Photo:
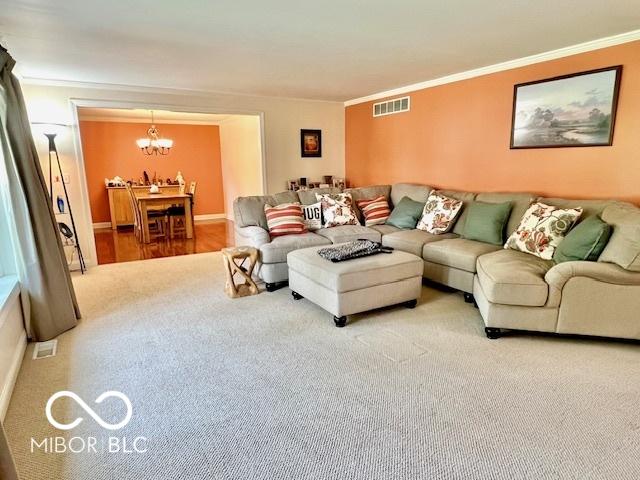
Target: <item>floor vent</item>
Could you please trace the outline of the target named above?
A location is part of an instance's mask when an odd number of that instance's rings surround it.
[[[382,102],[377,103],[373,104],[373,116],[375,117],[388,115],[398,113],[405,112],[410,110],[410,97],[409,96]]]
[[[39,359],[51,357],[55,356],[57,351],[57,340],[51,340],[49,341],[36,343],[34,348],[33,359]]]

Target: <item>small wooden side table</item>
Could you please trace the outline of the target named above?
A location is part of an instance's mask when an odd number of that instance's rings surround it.
[[[229,297],[234,298],[258,294],[259,290],[252,278],[252,273],[258,259],[258,252],[257,248],[246,246],[223,248],[222,252],[225,266],[226,278],[225,292]],[[241,283],[237,283],[235,277],[236,273],[241,277],[237,280],[245,280]],[[244,266],[245,260],[248,260],[248,265]]]

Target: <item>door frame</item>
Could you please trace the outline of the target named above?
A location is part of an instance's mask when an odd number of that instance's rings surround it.
[[[84,235],[89,252],[85,252],[86,266],[96,266],[98,263],[89,195],[84,156],[82,146],[80,127],[79,108],[139,109],[152,110],[164,110],[176,112],[191,113],[213,114],[246,115],[257,116],[259,120],[261,163],[262,195],[267,191],[267,178],[265,144],[264,111],[234,109],[205,106],[196,107],[177,104],[142,102],[119,100],[110,100],[83,98],[70,98],[69,101],[72,113],[72,133],[75,152],[78,164],[77,166],[80,195],[82,201],[81,216],[85,227],[79,231],[79,235]]]

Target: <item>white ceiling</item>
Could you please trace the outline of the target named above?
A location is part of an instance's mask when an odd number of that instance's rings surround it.
[[[151,115],[150,110],[142,109],[89,108],[90,107],[78,107],[78,115],[80,120],[109,121],[140,123],[150,123],[151,119]],[[188,124],[219,124],[231,116],[227,114],[215,114],[195,113],[177,112],[161,110],[154,110],[154,122],[157,124],[169,123]]]
[[[342,101],[401,86],[551,50],[640,28],[640,0],[487,0],[327,0],[311,2],[292,0],[177,1],[173,0],[0,0],[0,39],[18,62],[18,71],[25,77],[240,93]]]

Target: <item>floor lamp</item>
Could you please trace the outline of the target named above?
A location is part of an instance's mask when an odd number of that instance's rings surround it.
[[[69,239],[73,238],[74,242],[74,247],[77,253],[82,274],[84,274],[86,267],[78,238],[77,231],[73,214],[63,173],[61,167],[60,161],[55,142],[56,133],[43,133],[47,137],[49,143],[48,150],[49,184],[49,189],[51,204],[53,207],[53,185],[52,162],[52,155],[55,154],[58,169],[64,192],[66,204],[68,209],[72,227],[72,231],[69,231],[68,227],[63,223],[58,222],[58,226],[62,235]]]

